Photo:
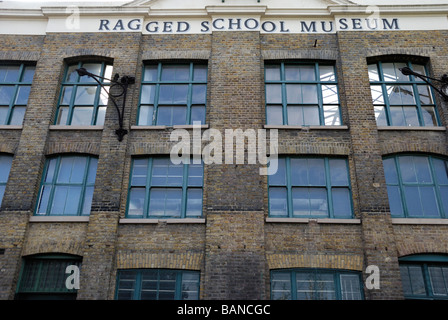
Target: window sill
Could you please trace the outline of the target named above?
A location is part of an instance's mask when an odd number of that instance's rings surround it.
[[[103,130],[104,127],[102,126],[80,126],[62,125],[50,125],[49,129],[52,130],[82,130],[93,131],[97,130],[99,131]]]
[[[314,222],[326,224],[360,224],[362,220],[358,219],[342,219],[322,218],[266,218],[266,222],[271,223],[305,223]]]
[[[22,130],[23,128],[23,126],[21,125],[0,125],[0,130]]]
[[[158,130],[177,129],[192,129],[197,127],[199,126],[189,125],[179,125],[169,126],[161,125],[147,126],[143,126],[133,125],[132,127],[131,125],[131,130]],[[199,127],[202,129],[208,129],[209,127],[209,125],[200,125]]]
[[[205,219],[201,218],[187,218],[181,219],[183,218],[177,219],[162,219],[140,218],[125,218],[119,220],[120,225],[121,224],[156,224],[160,223],[175,224],[201,224],[205,223]]]
[[[421,224],[432,225],[448,225],[448,219],[434,218],[392,218],[392,224],[402,225],[406,224],[409,225],[417,225]]]
[[[442,126],[432,126],[434,127],[426,126],[378,126],[378,130],[385,131],[446,131],[447,128]]]
[[[89,222],[89,216],[31,216],[29,222]]]
[[[284,125],[264,125],[265,130],[266,129],[275,129],[296,130],[347,130],[348,126],[343,125],[337,126],[304,126]]]

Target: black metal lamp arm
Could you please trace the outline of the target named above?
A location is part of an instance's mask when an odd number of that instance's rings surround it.
[[[123,128],[123,120],[126,101],[127,91],[129,85],[135,83],[135,78],[128,76],[123,76],[119,81],[119,75],[115,74],[114,78],[110,79],[93,74],[89,72],[84,68],[75,69],[79,76],[87,76],[95,80],[108,95],[111,99],[118,113],[119,121],[119,128],[115,131],[118,137],[118,141],[122,141],[123,137],[129,132]],[[111,94],[110,89],[115,86],[119,86],[122,90],[116,94]],[[117,103],[116,98],[122,97],[123,95],[123,101],[121,111]],[[113,84],[107,87],[98,79],[103,79],[108,81]]]
[[[412,75],[419,78],[424,81],[440,94],[444,99],[446,101],[448,101],[448,75],[444,75],[440,78],[442,79],[437,79],[414,72],[414,71],[407,67],[406,67],[398,69],[402,72],[403,75]],[[432,80],[437,82],[442,83],[442,85],[441,89],[438,88],[432,84],[429,80]]]

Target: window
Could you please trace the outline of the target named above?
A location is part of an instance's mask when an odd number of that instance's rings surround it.
[[[35,70],[34,66],[22,64],[12,65],[0,64],[0,125],[22,125],[33,79]]]
[[[411,255],[399,259],[402,282],[405,298],[410,299],[448,299],[448,256],[444,255]]]
[[[341,119],[337,80],[334,66],[321,63],[304,64],[294,63],[265,64],[266,113],[267,125],[296,125],[300,126],[319,125],[341,125]]]
[[[368,65],[371,91],[377,124],[379,126],[436,126],[439,124],[438,117],[431,88],[424,81],[413,76],[404,76],[399,69],[404,67],[408,67],[421,74],[428,75],[424,65],[407,62],[379,62]]]
[[[154,269],[137,269],[133,270],[118,270],[116,297],[117,300],[199,300],[199,271],[172,270]]]
[[[68,278],[72,273],[66,273],[66,268],[72,265],[81,268],[81,258],[76,256],[64,255],[36,255],[38,256],[28,257],[24,259],[17,292],[16,299],[23,300],[76,300],[77,289],[72,289],[67,287],[66,282]]]
[[[0,205],[1,205],[6,186],[8,180],[11,167],[12,163],[12,156],[6,155],[0,155]]]
[[[163,63],[157,64],[149,64],[144,67],[139,109],[137,123],[142,126],[159,125],[164,125],[168,126],[192,124],[195,122],[205,123],[206,98],[207,88],[207,65],[199,63],[181,63],[177,64]]]
[[[56,125],[78,125],[83,126],[96,125],[100,126],[104,124],[105,115],[108,102],[108,96],[105,89],[100,86],[95,80],[87,76],[80,77],[75,70],[81,67],[96,75],[110,79],[112,74],[112,66],[105,63],[81,63],[67,66],[62,85],[61,92],[56,120]],[[107,80],[100,80],[107,88]]]
[[[268,177],[269,185],[269,215],[272,217],[309,217],[352,218],[352,214],[351,191],[347,160],[342,158],[313,158],[291,157],[280,157],[278,160],[278,168],[277,173]]]
[[[193,218],[202,216],[202,208],[203,164],[184,164],[174,165],[169,158],[133,158],[127,213],[127,218]]]
[[[318,269],[295,269],[291,270],[277,270],[271,271],[271,300],[363,300],[361,276],[360,272],[340,270]]]
[[[49,159],[46,164],[42,181],[38,203],[38,207],[36,211],[36,215],[65,215],[70,216],[85,215],[89,215],[90,213],[97,168],[97,158],[86,156],[74,156],[61,156]]]
[[[390,207],[392,217],[421,218],[447,218],[448,210],[448,161],[437,157],[420,155],[398,155],[400,156],[387,157],[383,159],[384,168]]]

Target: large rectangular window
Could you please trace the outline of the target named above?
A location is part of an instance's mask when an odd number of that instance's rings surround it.
[[[8,155],[0,155],[0,205],[1,205],[6,186],[9,176],[11,168],[12,162],[13,157]]]
[[[353,218],[352,201],[348,165],[347,160],[342,158],[322,158],[300,157],[280,157],[278,160],[278,168],[277,173],[268,177],[269,185],[269,213],[270,217],[292,217]]]
[[[154,158],[137,158],[133,159],[129,193],[128,199],[127,218],[196,218],[202,216],[203,180],[203,164],[180,164],[176,165],[171,162],[170,158]]]
[[[401,73],[400,69],[404,67],[408,67],[421,74],[427,75],[427,71],[424,65],[407,62],[379,62],[368,65],[372,98],[376,119],[378,126],[438,126],[439,122],[435,102],[431,87],[422,80],[411,75],[407,77]]]
[[[35,66],[22,64],[10,65],[0,64],[0,125],[22,125],[33,79],[35,70]]]
[[[87,71],[99,76],[111,79],[112,73],[112,65],[105,63],[80,63],[67,66],[62,85],[57,114],[55,123],[58,125],[71,125],[76,126],[103,125],[108,101],[108,95],[106,91],[109,83],[105,80],[101,79],[104,88],[93,79],[87,76],[79,76],[75,69],[84,67]]]
[[[134,270],[119,270],[117,279],[116,300],[199,300],[199,271],[175,270],[153,269],[136,269]]]
[[[36,215],[65,215],[69,216],[86,215],[90,214],[97,168],[97,158],[84,156],[60,156],[48,160],[46,164],[40,190]]]
[[[207,81],[207,65],[202,63],[160,63],[156,64],[148,64],[144,67],[137,124],[141,126],[162,125],[167,126],[193,124],[196,122],[205,123],[206,107]]]
[[[338,270],[318,269],[294,269],[290,270],[277,270],[271,271],[271,300],[363,300],[361,277],[360,272]]]
[[[390,207],[392,217],[421,218],[448,218],[448,161],[437,157],[420,155],[399,155],[401,156],[387,157],[383,159],[383,164],[384,168]]]
[[[23,264],[16,298],[22,300],[76,300],[77,290],[67,286],[67,280],[71,273],[66,273],[67,267],[74,266],[79,269],[81,268],[81,258],[76,256],[60,255],[51,254],[53,255],[40,255],[25,258]]]
[[[341,125],[341,118],[337,79],[334,65],[329,64],[319,63],[270,63],[265,65],[266,117],[268,125],[295,125],[299,126],[322,125]]]

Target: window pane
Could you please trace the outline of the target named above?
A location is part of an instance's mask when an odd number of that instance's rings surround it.
[[[341,292],[342,300],[360,300],[362,299],[361,292],[360,283],[358,275],[345,274],[345,275],[341,274],[340,276],[341,286]]]
[[[269,104],[281,104],[282,102],[282,89],[281,91],[282,86],[280,85],[273,85],[269,84],[271,85],[266,85],[266,102]]]
[[[291,172],[291,183],[292,185],[301,186],[308,186],[309,184],[308,169],[308,160],[303,158],[294,158],[290,160]]]
[[[292,191],[293,213],[294,216],[309,216],[310,214],[310,196],[308,190],[308,188],[293,188]]]
[[[309,81],[314,81],[316,80],[315,75],[315,67],[311,65],[312,66],[302,65],[299,66],[295,65],[286,65],[285,68],[285,78],[286,80],[306,82]]]
[[[66,125],[68,117],[69,109],[68,107],[60,107],[58,111],[58,115],[57,124],[62,125]]]
[[[181,298],[183,300],[198,300],[199,298],[199,273],[197,272],[183,272],[182,275],[182,282],[181,289],[182,287]]]
[[[434,102],[432,98],[432,96],[431,91],[429,86],[418,86],[419,96],[421,104],[433,104]]]
[[[392,105],[415,105],[414,94],[412,86],[401,85],[398,85],[394,86],[387,86],[386,88],[388,96],[389,102]]]
[[[315,286],[315,299],[320,300],[335,300],[336,296],[335,291],[334,274],[317,273],[316,275]]]
[[[72,65],[68,67],[67,71],[66,80],[68,82],[77,82],[78,80],[78,74],[76,71],[76,70],[78,67],[77,63],[76,65]]]
[[[97,112],[97,117],[96,122],[95,124],[99,126],[105,125],[104,124],[106,112],[106,107],[98,107]]]
[[[403,109],[405,120],[407,126],[420,126],[418,117],[417,108],[415,107],[403,107]]]
[[[270,105],[268,106],[267,107],[267,124],[270,125],[283,125],[283,107],[280,105]]]
[[[149,215],[154,216],[161,216],[180,217],[181,213],[182,190],[177,188],[172,189],[152,188],[150,194],[150,198]]]
[[[94,184],[96,179],[96,174],[98,162],[98,159],[96,158],[90,158],[88,175],[87,178],[87,183],[90,184]]]
[[[437,296],[446,296],[448,295],[447,284],[448,279],[444,279],[448,274],[446,270],[444,275],[443,269],[448,269],[446,268],[438,267],[432,266],[434,267],[428,267],[429,274],[430,276],[430,280],[433,293]]]
[[[93,107],[75,107],[73,110],[71,125],[91,125],[92,121],[93,111]]]
[[[136,284],[136,278],[137,274],[136,271],[119,271],[119,281],[117,285],[118,286],[117,299],[120,300],[132,300],[133,298],[135,288]]]
[[[81,66],[84,68],[89,72],[95,75],[101,75],[101,71],[102,65],[98,63],[86,63]],[[81,78],[80,76],[79,82],[96,82],[93,78],[86,76],[82,76]]]
[[[0,66],[0,82],[18,82],[19,80],[20,70],[20,66]]]
[[[286,184],[286,159],[284,158],[279,158],[277,164],[278,162],[278,167],[276,173],[271,175],[268,177],[269,185],[274,186],[274,185],[285,186]]]
[[[350,217],[352,216],[351,202],[350,191],[348,188],[333,188],[332,190],[333,206],[333,211],[335,218],[339,218]]]
[[[60,104],[63,105],[68,105],[70,104],[73,90],[73,87],[71,86],[65,86],[64,88],[63,86],[61,100]]]
[[[171,163],[170,159],[154,159],[153,162],[152,174],[152,178],[151,185],[156,186],[182,186],[183,178],[183,164],[175,165]]]
[[[81,215],[88,215],[90,214],[93,196],[94,187],[86,187],[84,198],[83,206]]]
[[[303,107],[299,106],[288,105],[287,108],[288,121],[288,125],[302,125],[304,124],[303,113]]]
[[[33,66],[26,66],[24,70],[22,78],[22,82],[32,82],[33,80],[34,75],[35,71],[35,67]]]
[[[375,64],[370,64],[372,65],[368,65],[369,80],[373,82],[374,81],[379,81],[379,77],[377,65]]]
[[[9,107],[7,106],[3,107],[0,107],[0,125],[2,125],[7,124],[8,118]]]
[[[310,205],[311,215],[320,216],[324,216],[328,215],[327,194],[326,189],[322,188],[309,188]]]
[[[134,216],[132,215],[142,216],[144,211],[144,205],[146,190],[145,188],[133,188],[130,190],[129,203],[128,212],[128,216]]]
[[[388,195],[389,203],[391,214],[393,216],[403,216],[403,208],[402,203],[401,194],[400,190],[398,186],[387,186]]]
[[[288,212],[287,211],[287,193],[286,188],[273,187],[269,187],[269,210],[270,216],[287,216]]]
[[[437,116],[436,118],[435,108],[431,106],[425,106],[427,107],[422,107],[421,110],[422,110],[423,122],[425,126],[436,126],[438,125]]]
[[[448,215],[448,186],[442,186],[441,188],[440,186],[440,191],[443,208],[443,212],[444,212],[446,218]]]
[[[13,156],[6,156],[2,155],[4,156],[0,156],[0,182],[2,183],[6,183],[8,179],[12,163]]]
[[[281,79],[280,70],[280,66],[278,65],[266,65],[265,68],[265,73],[266,81],[277,81]]]
[[[205,65],[195,65],[194,68],[194,81],[207,81],[207,66]]]
[[[15,87],[13,86],[0,86],[0,105],[9,105],[14,95]]]
[[[325,81],[323,82],[330,81],[334,81],[336,80],[334,68],[335,67],[331,66],[319,65],[320,81]]]
[[[396,126],[406,126],[406,122],[402,107],[390,107],[391,119],[391,125]]]
[[[319,108],[316,106],[305,106],[304,105],[303,110],[304,125],[318,125],[320,124],[319,113]]]
[[[417,266],[409,266],[408,268],[408,272],[410,280],[411,289],[411,293],[415,295],[426,295],[426,291],[421,267]]]
[[[192,107],[191,108],[191,124],[193,124],[196,122],[200,122],[201,124],[205,124],[205,120],[206,114],[205,106],[194,106]]]
[[[159,106],[158,109],[157,121],[157,125],[179,125],[186,124],[186,115],[187,107],[177,107]]]
[[[448,161],[443,160],[435,158],[433,158],[433,163],[435,172],[435,176],[439,184],[448,184]]]
[[[187,194],[187,203],[186,216],[189,217],[197,217],[202,216],[202,189],[196,188],[189,188]]]
[[[49,199],[52,189],[52,187],[50,186],[43,186],[41,191],[40,198],[39,206],[36,214],[40,215],[44,215],[46,214],[49,203]]]
[[[206,85],[193,85],[192,88],[192,104],[205,104],[206,102]]]
[[[4,185],[0,185],[0,205],[1,205],[5,190],[6,186]]]
[[[13,108],[12,113],[11,119],[10,121],[10,125],[22,125],[26,109],[26,107],[21,107],[17,106]]]
[[[142,88],[140,102],[143,104],[154,104],[155,98],[155,92],[156,86],[154,85],[143,85]]]
[[[377,126],[386,126],[388,125],[387,121],[387,117],[386,110],[384,106],[374,106],[375,118],[376,118]]]
[[[83,157],[62,157],[61,159],[57,182],[60,183],[82,183],[84,177],[85,169],[87,162],[87,158]]]
[[[153,117],[154,107],[151,105],[141,105],[140,108],[138,119],[138,125],[152,125],[153,121]]]
[[[151,65],[145,67],[143,79],[145,81],[157,81],[158,66],[156,65]]]
[[[332,126],[341,125],[339,106],[325,105],[323,106],[324,116],[324,124],[327,125]]]
[[[203,165],[201,164],[192,164],[194,163],[188,165],[188,186],[202,186],[203,184]]]
[[[16,98],[15,104],[18,105],[27,105],[28,101],[29,93],[30,95],[31,86],[19,86],[18,91]]]
[[[378,86],[372,85],[371,88],[372,101],[374,105],[382,105],[385,103],[382,89],[382,86]]]
[[[326,182],[325,175],[325,163],[324,159],[307,159],[309,173],[308,171],[309,179],[309,184],[315,186],[325,186]]]
[[[330,167],[331,185],[334,186],[348,186],[349,183],[348,178],[347,164],[346,160],[342,159],[330,159],[329,162]]]
[[[338,90],[336,85],[322,85],[322,91],[323,103],[326,104],[337,104],[339,103]]]
[[[94,103],[96,92],[97,87],[95,86],[78,86],[76,91],[75,102],[76,105],[93,105]]]
[[[291,293],[291,277],[290,272],[272,272],[271,283],[271,300],[292,300]]]
[[[434,187],[420,187],[420,192],[422,201],[424,216],[427,217],[438,217],[440,216]]]
[[[384,79],[384,81],[409,81],[409,77],[402,74],[400,70],[399,71],[400,68],[407,67],[406,63],[382,63],[382,67]]]
[[[312,300],[314,299],[314,295],[315,283],[314,274],[310,273],[301,272],[296,274],[297,299],[300,300]]]
[[[133,164],[131,183],[132,186],[145,186],[146,184],[147,178],[148,164],[148,160],[146,159],[134,159]]]
[[[190,77],[190,67],[187,63],[187,65],[164,65],[162,68],[162,73],[161,80],[164,81],[188,81]]]
[[[79,204],[81,192],[81,187],[56,186],[55,188],[52,206],[51,209],[51,215],[76,215],[78,211]]]

